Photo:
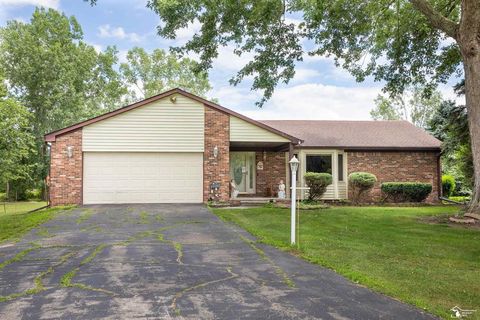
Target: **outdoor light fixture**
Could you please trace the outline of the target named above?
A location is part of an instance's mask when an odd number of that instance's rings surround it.
[[[213,155],[215,159],[218,157],[218,153],[219,151],[218,146],[215,146],[213,149]]]
[[[170,96],[170,100],[172,103],[176,103],[177,97],[176,96],[172,96],[171,98]]]
[[[296,157],[295,154],[289,162],[292,173],[296,175],[296,173],[298,169],[299,165],[299,161]]]
[[[291,170],[291,245],[295,244],[296,240],[295,238],[296,232],[296,216],[295,214],[296,210],[295,206],[296,202],[296,175],[299,165],[299,161],[294,155],[290,161],[289,162]]]
[[[73,156],[74,147],[72,146],[68,146],[67,149],[67,154],[68,158],[72,158]]]

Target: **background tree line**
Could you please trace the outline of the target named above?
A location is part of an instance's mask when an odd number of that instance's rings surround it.
[[[206,72],[194,73],[195,62],[188,58],[181,58],[157,48],[151,54],[142,48],[136,47],[128,51],[126,62],[119,64],[117,48],[111,46],[100,52],[84,41],[82,29],[75,17],[69,17],[52,9],[36,8],[29,22],[9,21],[4,28],[0,29],[0,192],[5,192],[10,199],[25,199],[28,195],[28,190],[36,189],[34,196],[40,197],[44,186],[44,180],[48,172],[48,154],[42,137],[47,133],[156,94],[174,87],[179,87],[204,97],[211,88]]]
[[[370,113],[373,120],[406,120],[427,131],[443,142],[442,147],[442,173],[453,176],[456,182],[455,195],[470,196],[474,183],[474,174],[473,161],[466,106],[458,104],[454,101],[444,99],[439,91],[434,90],[426,96],[424,87],[417,86],[403,94],[392,97],[379,94],[375,100],[375,106]],[[464,80],[455,86],[455,91],[459,96],[464,94]]]

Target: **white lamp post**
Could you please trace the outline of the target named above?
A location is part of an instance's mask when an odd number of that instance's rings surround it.
[[[295,238],[296,236],[296,217],[295,213],[296,199],[296,175],[299,165],[299,161],[294,155],[290,161],[289,160],[291,171],[291,245],[295,244],[296,240]]]

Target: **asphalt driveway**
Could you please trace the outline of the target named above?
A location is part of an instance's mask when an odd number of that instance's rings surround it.
[[[142,318],[153,319],[187,318],[192,319],[413,319],[434,319],[422,311],[354,284],[331,271],[308,263],[289,254],[255,242],[253,237],[237,227],[224,223],[204,207],[199,205],[112,205],[108,206],[88,206],[61,213],[55,219],[32,231],[20,242],[14,245],[0,245],[0,319],[95,319],[99,318],[122,319]]]

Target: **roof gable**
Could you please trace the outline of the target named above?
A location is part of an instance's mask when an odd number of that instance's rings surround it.
[[[162,93],[127,106],[118,109],[101,115],[78,123],[56,131],[46,134],[44,138],[46,142],[51,142],[55,141],[57,136],[79,129],[86,126],[118,115],[143,106],[164,98],[178,94],[199,102],[206,106],[217,110],[226,114],[234,116],[271,132],[286,138],[293,143],[297,144],[301,142],[301,140],[282,131],[271,127],[263,123],[254,120],[217,104],[195,95],[187,92],[178,88],[175,88]]]

